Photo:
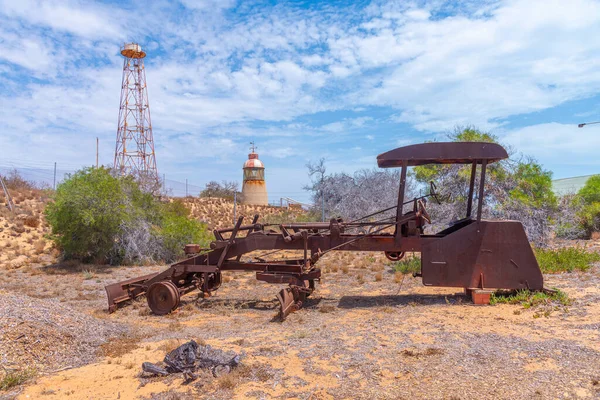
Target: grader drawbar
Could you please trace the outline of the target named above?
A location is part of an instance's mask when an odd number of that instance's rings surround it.
[[[280,305],[279,315],[283,320],[292,312],[298,310],[315,289],[315,284],[322,275],[317,265],[319,258],[331,251],[382,251],[391,261],[400,260],[406,252],[421,252],[421,277],[424,285],[463,288],[468,291],[504,289],[513,290],[520,289],[543,290],[543,278],[521,222],[482,219],[486,169],[489,164],[508,157],[504,148],[497,144],[476,142],[436,142],[401,147],[377,156],[378,166],[384,168],[397,167],[401,168],[397,205],[346,223],[338,218],[325,223],[261,224],[257,214],[249,224],[244,225],[241,216],[233,228],[214,230],[215,240],[210,245],[210,249],[202,249],[197,245],[188,245],[185,249],[188,258],[174,264],[163,272],[147,275],[106,286],[110,312],[115,311],[120,305],[145,294],[150,309],[156,314],[163,315],[176,309],[180,302],[180,297],[196,289],[208,297],[222,285],[222,271],[255,271],[257,280],[285,286],[277,295]],[[426,207],[428,197],[439,202],[433,182],[427,195],[405,201],[407,168],[428,164],[463,164],[472,165],[465,217],[452,223],[449,227],[435,234],[424,234],[424,225],[431,222]],[[298,250],[304,255],[296,259],[268,259],[264,258],[283,250]],[[268,251],[249,260],[241,257],[256,251]],[[480,177],[476,197],[475,184],[477,173]],[[390,218],[383,217],[383,213],[396,214]]]

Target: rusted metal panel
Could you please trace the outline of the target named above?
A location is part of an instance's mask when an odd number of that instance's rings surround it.
[[[522,223],[515,221],[476,221],[446,236],[424,244],[422,251],[422,270],[423,284],[432,286],[492,289],[524,289],[539,290],[543,288],[543,278],[534,254],[528,242]]]

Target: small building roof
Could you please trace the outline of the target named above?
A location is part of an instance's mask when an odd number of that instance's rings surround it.
[[[574,194],[578,192],[586,183],[588,179],[595,175],[588,175],[584,176],[580,176],[567,178],[557,179],[552,181],[552,189],[554,193],[560,196],[570,194]]]
[[[495,143],[479,142],[429,142],[401,147],[381,154],[377,156],[378,166],[382,168],[398,167],[401,166],[403,161],[407,161],[408,166],[416,166],[428,164],[470,164],[474,161],[481,164],[484,159],[489,164],[509,157],[506,151],[501,145]]]

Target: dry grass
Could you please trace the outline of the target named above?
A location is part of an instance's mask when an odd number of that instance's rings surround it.
[[[31,216],[27,216],[24,220],[24,225],[28,227],[35,228],[36,228],[40,225],[40,221],[36,216],[30,215]]]
[[[324,313],[330,313],[335,311],[336,309],[336,307],[331,305],[324,305],[319,308],[319,312]]]
[[[404,278],[404,274],[399,271],[396,271],[394,274],[394,282],[399,284],[403,282]]]
[[[218,388],[224,390],[232,390],[237,386],[239,382],[239,378],[236,374],[232,373],[231,373],[220,376],[217,380],[216,383]]]
[[[383,276],[382,272],[377,272],[375,275],[375,281],[380,282],[378,281],[382,281],[383,277]]]
[[[42,254],[44,251],[46,244],[47,243],[43,240],[38,240],[33,243],[33,248],[36,254]]]
[[[361,285],[365,283],[364,275],[362,273],[358,273],[360,274],[357,274],[356,279],[357,277],[357,282]]]
[[[158,347],[158,349],[165,352],[166,353],[168,353],[180,346],[183,342],[183,340],[181,339],[169,339],[169,340],[165,342]]]
[[[107,342],[101,345],[99,351],[99,355],[106,357],[110,357],[114,358],[119,357],[132,351],[140,347],[141,336],[122,336],[115,338],[111,339]]]
[[[29,368],[22,369],[8,372],[0,379],[0,390],[7,390],[20,385],[26,382],[36,375],[36,370]]]
[[[429,347],[422,351],[410,349],[406,349],[402,350],[401,354],[406,357],[413,357],[418,358],[426,356],[431,356],[444,354],[444,350],[437,348]]]
[[[233,201],[221,198],[198,198],[189,197],[181,199],[190,211],[190,215],[203,221],[212,229],[230,227],[234,224],[234,214],[233,213],[234,205]],[[276,219],[286,217],[293,220],[299,215],[303,214],[303,210],[295,210],[270,206],[262,206],[239,204],[237,206],[237,217],[244,215],[246,220],[251,219],[253,215],[259,214],[261,218],[259,222],[271,219]]]

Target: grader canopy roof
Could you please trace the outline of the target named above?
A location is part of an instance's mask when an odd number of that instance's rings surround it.
[[[495,143],[473,142],[432,142],[406,146],[395,149],[379,155],[377,157],[378,166],[382,168],[398,167],[402,166],[403,161],[407,161],[407,166],[416,166],[428,164],[470,164],[474,162],[480,164],[485,160],[487,164],[508,158],[506,150],[501,146]]]

